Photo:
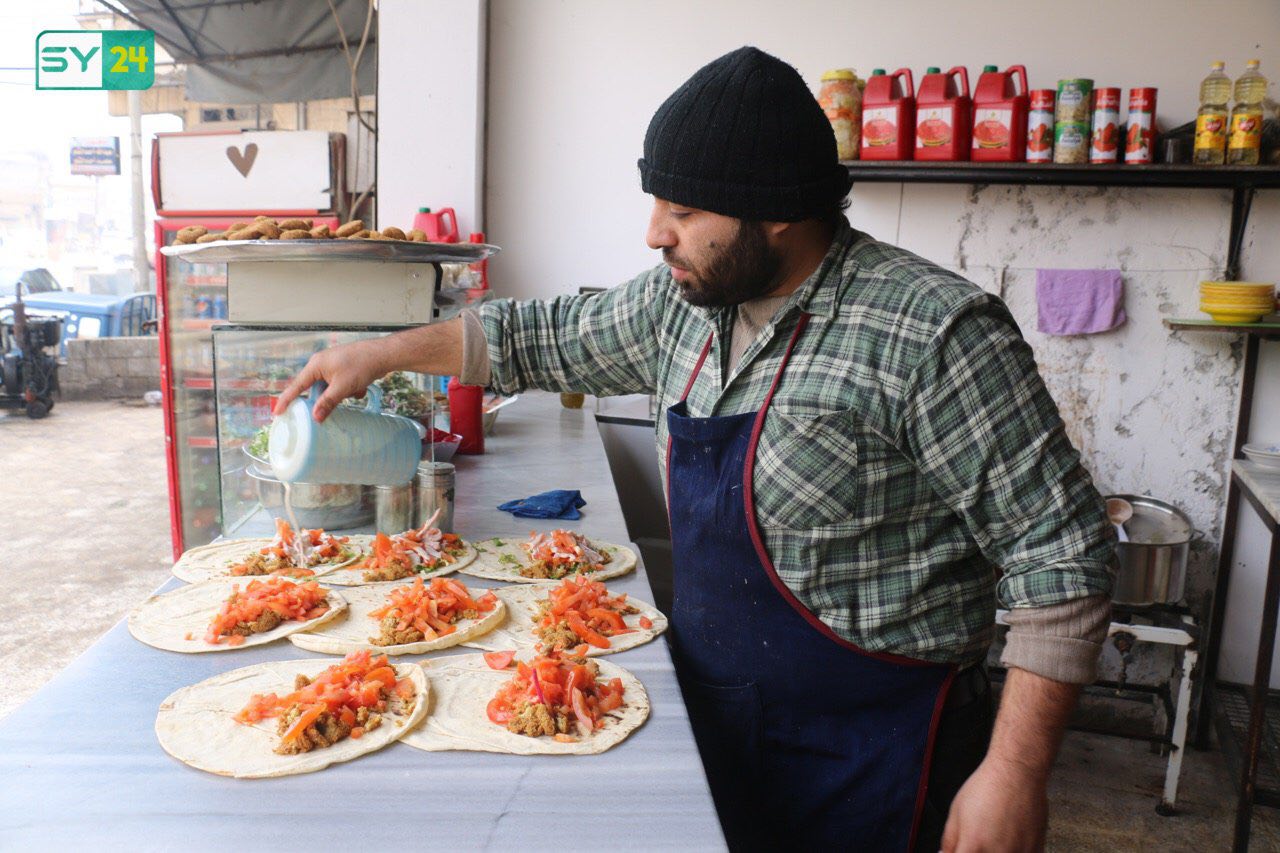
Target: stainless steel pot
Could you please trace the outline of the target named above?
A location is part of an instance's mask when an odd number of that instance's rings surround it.
[[[1127,500],[1133,506],[1133,517],[1123,525],[1130,541],[1118,543],[1116,552],[1117,572],[1113,602],[1126,605],[1174,604],[1182,598],[1185,588],[1187,560],[1191,542],[1204,535],[1195,529],[1188,517],[1175,506],[1147,496],[1120,494],[1106,497]]]
[[[339,530],[368,525],[373,521],[375,509],[370,491],[365,486],[350,484],[323,484],[293,483],[292,488],[292,506],[297,524],[304,528],[322,528],[328,530]],[[259,499],[272,518],[288,520],[284,507],[284,485],[267,471],[262,470],[253,464],[244,470],[255,482]]]

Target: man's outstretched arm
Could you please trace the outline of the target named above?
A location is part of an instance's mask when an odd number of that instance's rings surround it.
[[[437,375],[457,375],[461,372],[463,345],[462,318],[456,318],[445,322],[405,330],[385,337],[358,341],[324,350],[313,355],[304,367],[279,396],[274,408],[276,414],[283,412],[290,402],[304,392],[316,381],[324,380],[329,386],[313,407],[314,418],[320,422],[344,399],[362,394],[370,384],[391,372],[401,370]]]
[[[1019,668],[1009,668],[988,754],[973,775],[963,785],[953,801],[944,831],[942,848],[945,853],[976,853],[981,850],[1008,853],[1043,850],[1048,812],[1047,783],[1068,720],[1078,698],[1081,686],[1052,680]]]

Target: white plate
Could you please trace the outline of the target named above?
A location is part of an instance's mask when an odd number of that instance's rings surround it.
[[[1280,470],[1280,453],[1272,451],[1272,445],[1265,448],[1251,445],[1247,445],[1242,448],[1245,455],[1254,463],[1264,468]]]

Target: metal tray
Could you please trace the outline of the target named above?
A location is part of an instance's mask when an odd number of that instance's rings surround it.
[[[500,251],[499,247],[489,244],[467,243],[432,243],[391,240],[339,239],[278,240],[242,240],[165,246],[161,248],[162,254],[194,263],[260,262],[267,261],[392,261],[408,263],[475,263]]]

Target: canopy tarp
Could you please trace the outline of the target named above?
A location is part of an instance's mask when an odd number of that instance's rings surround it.
[[[141,27],[155,32],[156,39],[177,61],[187,65],[186,86],[190,101],[226,104],[296,102],[342,97],[351,95],[351,72],[343,47],[343,33],[354,61],[372,6],[372,0],[332,0],[332,9],[328,0],[99,0],[103,5]],[[374,11],[365,48],[360,58],[357,77],[359,94],[375,94],[377,19]]]

